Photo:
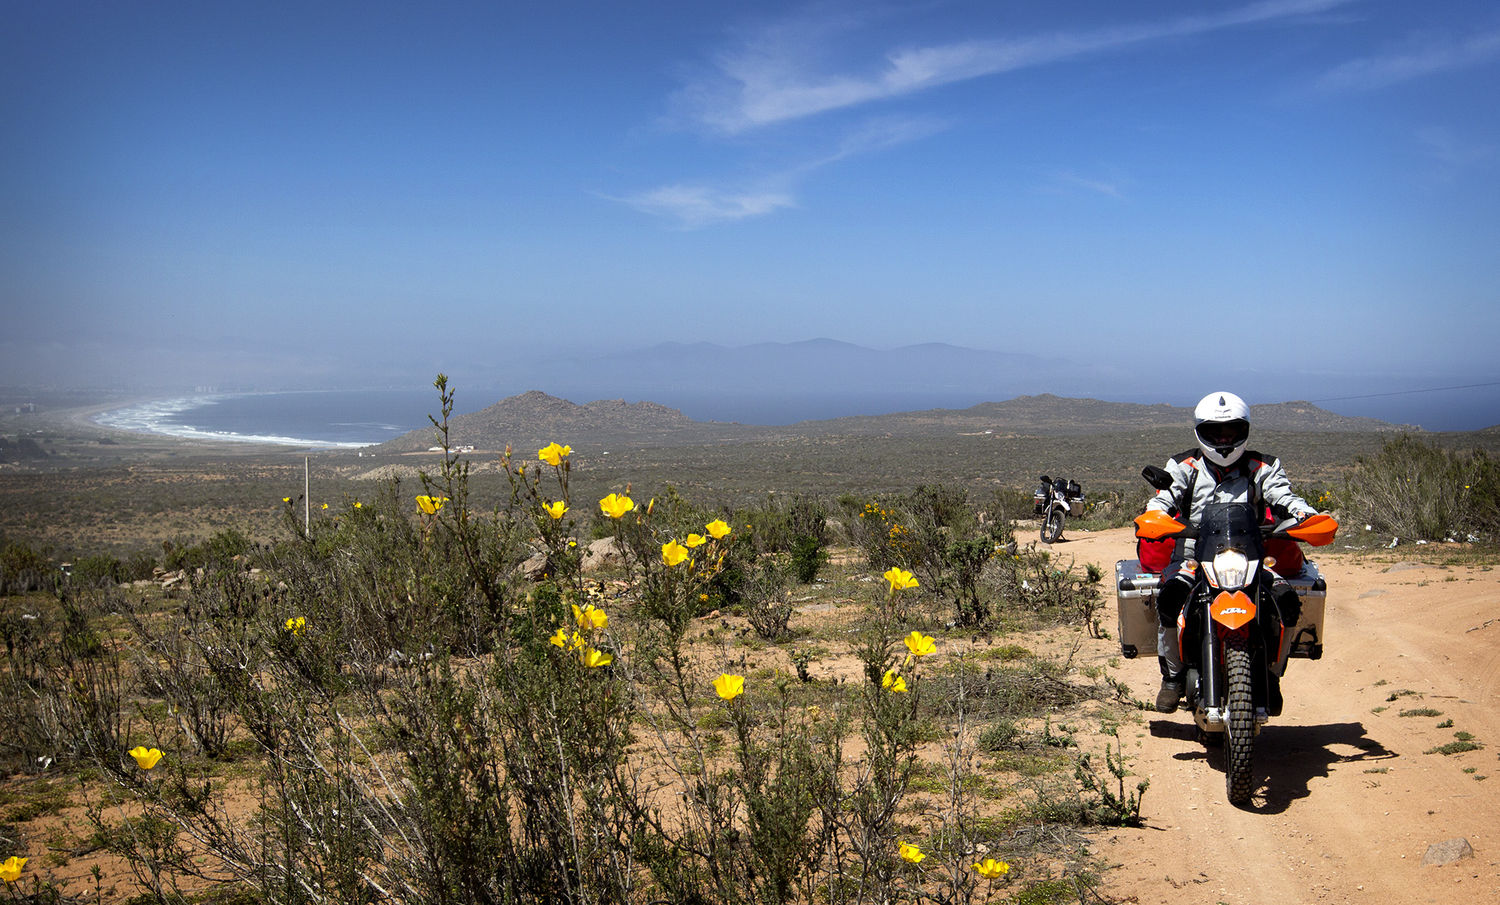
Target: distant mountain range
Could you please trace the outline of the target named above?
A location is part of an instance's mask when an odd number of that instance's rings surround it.
[[[1072,363],[1044,355],[976,350],[936,342],[881,350],[825,338],[789,343],[757,343],[740,346],[671,342],[597,355],[560,356],[545,365],[547,391],[573,400],[613,397],[654,400],[700,418],[759,424],[784,424],[856,413],[871,414],[969,404],[1041,391],[1083,396],[1101,383]],[[524,373],[534,368],[510,359],[493,364],[494,375]]]
[[[1258,360],[1242,365],[1234,355],[1214,367],[1211,375],[1146,366],[1141,354],[1131,354],[1141,337],[1123,336],[1108,350],[1068,342],[1066,324],[1050,336],[1007,336],[1011,351],[994,351],[930,342],[880,350],[830,338],[739,345],[671,342],[598,351],[539,350],[527,347],[497,349],[489,360],[457,363],[447,372],[459,378],[467,398],[499,398],[534,388],[571,400],[609,399],[648,400],[679,410],[692,419],[784,426],[804,421],[940,409],[960,409],[994,401],[1049,394],[1067,398],[1099,398],[1140,403],[1161,400],[1184,404],[1211,388],[1228,387],[1249,400],[1308,398],[1314,390],[1320,397],[1357,399],[1393,395],[1392,410],[1421,413],[1397,418],[1354,402],[1357,414],[1423,424],[1449,416],[1439,397],[1412,397],[1404,407],[1396,403],[1408,387],[1358,375],[1304,374],[1287,367],[1266,367]]]
[[[878,415],[804,421],[780,427],[694,420],[677,409],[652,402],[596,401],[581,405],[537,390],[503,399],[483,410],[450,418],[450,445],[497,451],[509,444],[521,449],[553,441],[603,448],[609,445],[664,447],[827,437],[884,436],[914,438],[986,433],[1010,436],[1068,436],[1148,430],[1165,427],[1186,428],[1191,422],[1191,409],[1166,405],[1146,405],[1050,395],[1021,396],[1002,402],[985,402],[963,409],[933,409]],[[1305,401],[1252,406],[1252,422],[1258,430],[1309,432],[1381,432],[1418,430],[1374,419],[1340,416]],[[411,432],[381,445],[388,452],[425,451],[434,445],[434,431],[430,428]]]

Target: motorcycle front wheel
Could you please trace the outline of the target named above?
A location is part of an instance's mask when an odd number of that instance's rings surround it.
[[[1040,538],[1043,543],[1051,544],[1058,540],[1062,532],[1065,518],[1062,508],[1054,504],[1048,508],[1045,518],[1041,527]]]
[[[1234,639],[1225,641],[1224,652],[1227,682],[1226,709],[1226,786],[1228,799],[1233,805],[1244,805],[1249,801],[1252,791],[1252,766],[1255,728],[1252,689],[1252,658],[1245,639]]]

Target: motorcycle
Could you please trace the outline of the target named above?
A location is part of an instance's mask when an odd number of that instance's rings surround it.
[[[1060,478],[1055,481],[1046,475],[1040,475],[1040,485],[1033,494],[1034,513],[1041,517],[1040,538],[1043,543],[1050,544],[1056,542],[1061,536],[1066,518],[1070,514],[1078,517],[1084,513],[1084,495],[1081,486],[1076,482]]]
[[[1331,542],[1339,525],[1332,517],[1321,514],[1262,526],[1255,508],[1249,502],[1208,504],[1195,529],[1162,512],[1151,510],[1136,519],[1136,537],[1147,540],[1196,539],[1195,558],[1183,560],[1179,574],[1190,578],[1193,587],[1178,619],[1178,642],[1186,672],[1185,691],[1203,742],[1223,741],[1226,751],[1226,786],[1229,802],[1238,805],[1247,803],[1253,790],[1252,763],[1255,737],[1271,716],[1279,714],[1279,679],[1289,655],[1288,631],[1275,602],[1264,540],[1273,537],[1289,537],[1319,547]]]

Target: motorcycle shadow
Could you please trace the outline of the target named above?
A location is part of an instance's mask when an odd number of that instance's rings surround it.
[[[1296,800],[1310,796],[1312,780],[1328,776],[1333,765],[1390,759],[1399,756],[1375,739],[1369,738],[1362,723],[1353,722],[1308,726],[1265,726],[1256,740],[1253,764],[1256,792],[1245,810],[1267,814],[1284,813]],[[1226,768],[1223,744],[1198,745],[1196,726],[1190,721],[1152,720],[1150,727],[1152,736],[1193,742],[1194,749],[1172,755],[1179,760],[1203,760],[1222,773]]]

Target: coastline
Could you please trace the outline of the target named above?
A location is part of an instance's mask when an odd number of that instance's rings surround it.
[[[181,395],[134,400],[124,405],[106,407],[87,415],[89,422],[104,430],[174,438],[180,440],[218,444],[245,444],[310,451],[351,450],[373,445],[380,441],[342,441],[272,434],[254,434],[206,429],[171,423],[173,416],[214,405],[222,401],[255,396],[271,397],[291,394],[280,392],[251,394],[222,393]]]
[[[288,446],[219,438],[193,438],[125,428],[100,423],[94,419],[108,413],[161,400],[160,396],[122,396],[48,407],[39,411],[23,413],[0,411],[0,435],[16,439],[28,437],[37,439],[47,452],[46,457],[0,466],[8,470],[121,464],[137,461],[188,456],[208,456],[217,458],[261,457],[295,451]]]

